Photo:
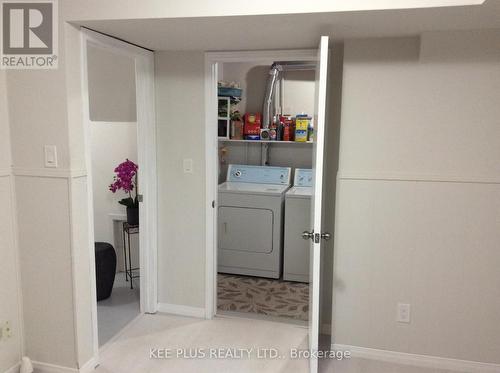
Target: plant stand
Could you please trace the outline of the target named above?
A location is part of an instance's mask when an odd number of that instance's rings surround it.
[[[127,283],[130,278],[130,289],[133,289],[133,279],[140,278],[140,268],[132,268],[131,252],[130,243],[130,235],[137,234],[139,233],[139,225],[130,225],[126,222],[123,222],[123,250],[124,254],[125,274]],[[128,252],[128,258],[127,255],[127,250]]]

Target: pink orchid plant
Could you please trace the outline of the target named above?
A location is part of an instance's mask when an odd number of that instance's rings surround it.
[[[124,198],[118,202],[125,206],[132,208],[138,208],[138,182],[137,177],[138,165],[126,158],[126,161],[118,165],[114,170],[116,174],[113,179],[113,183],[109,185],[109,190],[115,194],[118,190],[122,190],[129,195],[127,198]]]

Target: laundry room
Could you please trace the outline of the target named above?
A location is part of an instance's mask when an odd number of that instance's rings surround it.
[[[309,257],[310,241],[303,238],[303,232],[311,226],[311,200],[313,177],[313,159],[316,62],[313,57],[291,52],[286,54],[257,59],[247,55],[234,61],[235,56],[226,52],[231,61],[217,63],[217,132],[218,154],[217,164],[218,196],[216,217],[217,273],[217,313],[226,315],[265,318],[306,325],[309,318]]]

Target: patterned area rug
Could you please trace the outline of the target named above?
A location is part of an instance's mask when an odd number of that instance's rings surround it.
[[[306,321],[308,320],[309,296],[309,286],[305,283],[292,282],[254,277],[222,274],[218,274],[218,309],[228,311],[249,312],[267,315],[277,317],[286,317]]]

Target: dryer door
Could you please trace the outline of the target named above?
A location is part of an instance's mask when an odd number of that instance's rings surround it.
[[[222,206],[219,209],[218,227],[219,249],[262,253],[271,253],[273,249],[273,211],[268,209],[234,207]]]

